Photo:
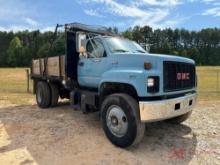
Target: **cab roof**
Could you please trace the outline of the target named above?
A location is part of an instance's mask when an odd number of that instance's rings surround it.
[[[65,30],[67,31],[71,31],[78,32],[76,31],[83,32],[93,34],[99,35],[112,36],[116,36],[116,34],[109,31],[108,28],[101,26],[87,25],[79,23],[72,23],[68,24],[65,24]]]

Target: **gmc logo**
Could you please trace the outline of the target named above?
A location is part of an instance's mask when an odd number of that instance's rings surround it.
[[[190,73],[177,73],[177,80],[189,80],[190,78]]]

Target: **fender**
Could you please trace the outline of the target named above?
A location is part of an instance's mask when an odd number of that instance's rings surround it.
[[[147,92],[147,88],[143,82],[147,81],[146,80],[146,78],[143,73],[147,71],[138,69],[130,68],[114,68],[104,73],[102,76],[101,82],[99,84],[99,93],[102,84],[108,82],[117,83],[121,83],[128,84],[134,87],[135,88],[137,93],[139,97],[144,96],[146,96]]]

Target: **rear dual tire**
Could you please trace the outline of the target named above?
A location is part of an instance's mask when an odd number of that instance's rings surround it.
[[[47,108],[51,106],[53,107],[57,105],[58,103],[59,96],[59,92],[57,86],[55,84],[49,83],[49,84],[43,81],[41,81],[37,83],[36,96],[36,100],[39,107],[45,109],[43,108]]]
[[[145,129],[145,124],[140,122],[139,107],[139,106],[136,100],[130,96],[126,94],[115,94],[108,96],[104,101],[101,108],[101,119],[103,128],[106,135],[109,140],[115,145],[119,147],[124,148],[138,144],[143,138],[144,137]]]
[[[50,106],[53,107],[57,106],[59,97],[59,91],[57,87],[58,86],[52,83],[50,83],[49,86],[50,86],[51,96],[51,102]]]

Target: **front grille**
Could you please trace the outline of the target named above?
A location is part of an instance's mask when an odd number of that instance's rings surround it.
[[[169,61],[165,61],[163,62],[163,66],[164,72],[163,70],[164,76],[164,92],[169,92],[183,90],[190,89],[194,87],[195,87],[195,80],[196,76],[195,69],[195,65],[187,63],[177,62]]]

